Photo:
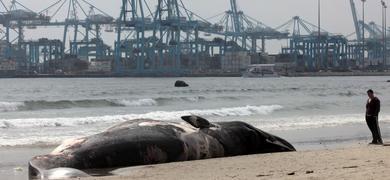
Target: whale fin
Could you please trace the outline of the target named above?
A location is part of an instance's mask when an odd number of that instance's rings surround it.
[[[193,126],[193,127],[201,129],[206,128],[215,127],[215,125],[211,124],[209,121],[201,117],[197,116],[182,116],[181,118],[185,121]]]

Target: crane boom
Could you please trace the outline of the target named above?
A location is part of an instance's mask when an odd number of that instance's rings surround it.
[[[359,41],[363,40],[362,39],[362,35],[361,28],[359,26],[359,21],[357,15],[356,7],[354,1],[355,0],[350,0],[350,2],[352,13],[353,18],[354,22],[355,29],[358,42]]]
[[[234,24],[235,31],[236,33],[240,33],[241,29],[240,24],[240,19],[237,6],[236,0],[230,0],[231,8],[233,14]]]

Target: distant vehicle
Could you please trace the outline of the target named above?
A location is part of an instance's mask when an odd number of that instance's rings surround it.
[[[250,78],[261,78],[276,77],[280,77],[280,76],[275,70],[275,64],[255,64],[248,66],[248,67],[244,73],[243,72],[243,77]]]

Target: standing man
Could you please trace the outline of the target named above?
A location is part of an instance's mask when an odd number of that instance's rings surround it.
[[[367,93],[369,98],[366,105],[366,121],[369,128],[372,134],[373,138],[372,142],[369,144],[383,144],[383,142],[381,136],[378,120],[378,116],[380,111],[380,100],[376,97],[374,95],[373,89],[372,91],[371,89],[367,91]]]

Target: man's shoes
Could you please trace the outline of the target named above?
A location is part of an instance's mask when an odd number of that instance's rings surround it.
[[[379,141],[377,142],[372,142],[368,144],[370,145],[383,145],[383,142]]]

